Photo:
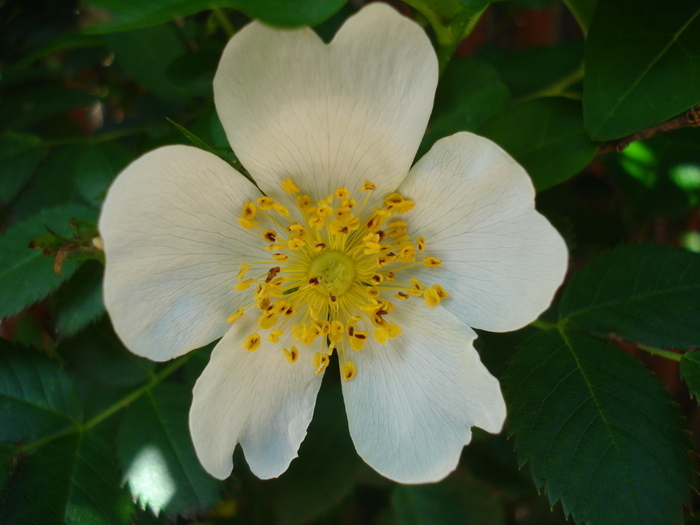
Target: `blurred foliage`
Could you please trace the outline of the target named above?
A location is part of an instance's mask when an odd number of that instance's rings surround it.
[[[209,477],[197,461],[186,424],[193,384],[207,362],[211,345],[170,362],[157,364],[128,353],[113,331],[102,307],[102,265],[96,221],[109,184],[127,164],[143,153],[164,144],[196,144],[241,167],[230,148],[213,106],[212,80],[226,40],[253,18],[284,28],[312,25],[326,42],[363,1],[325,0],[7,0],[0,4],[0,229],[0,522],[11,524],[329,524],[333,523],[527,525],[575,523],[614,525],[694,523],[693,463],[687,452],[698,444],[700,359],[700,129],[690,127],[666,132],[617,152],[597,155],[601,144],[655,126],[700,104],[700,8],[695,0],[545,0],[408,0],[392,4],[424,25],[435,44],[442,70],[434,110],[419,156],[442,137],[465,130],[483,134],[498,143],[529,171],[538,194],[537,207],[563,234],[571,251],[571,276],[551,310],[531,326],[509,334],[480,333],[476,344],[486,366],[501,379],[510,413],[505,433],[496,437],[476,430],[456,472],[437,485],[402,486],[380,477],[358,458],[348,432],[337,371],[326,374],[313,421],[297,458],[279,479],[264,482],[251,475],[238,449],[233,474],[226,482]]]

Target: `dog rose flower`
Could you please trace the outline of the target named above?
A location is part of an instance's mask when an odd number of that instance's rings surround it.
[[[323,375],[334,353],[339,363],[350,432],[359,455],[382,475],[402,483],[439,481],[455,468],[473,426],[499,433],[507,412],[497,380],[484,368],[474,347],[475,328],[498,332],[517,329],[536,319],[548,307],[565,274],[568,253],[560,235],[534,208],[534,189],[526,172],[496,144],[467,132],[441,139],[411,168],[428,121],[438,77],[436,55],[423,29],[384,4],[370,4],[348,20],[328,46],[310,29],[281,31],[253,22],[237,33],[226,46],[214,82],[215,103],[230,144],[258,187],[217,156],[189,146],[167,146],[148,153],[127,166],[110,188],[99,224],[106,251],[105,302],[117,333],[130,351],[157,361],[169,360],[220,338],[193,392],[189,429],[203,468],[218,479],[231,474],[233,449],[240,442],[251,470],[262,479],[278,476],[287,469],[306,433]]]

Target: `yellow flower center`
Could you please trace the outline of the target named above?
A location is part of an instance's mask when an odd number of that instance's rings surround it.
[[[417,257],[426,250],[424,237],[410,238],[406,221],[393,219],[394,215],[403,215],[414,207],[414,202],[395,192],[385,198],[383,205],[369,212],[365,209],[375,185],[367,180],[360,190],[366,194],[360,207],[347,188],[339,188],[322,200],[313,203],[308,195],[303,195],[292,179],[286,179],[281,186],[287,194],[295,194],[296,209],[293,214],[283,205],[266,196],[244,203],[239,222],[244,229],[257,229],[270,254],[270,260],[241,265],[235,289],[242,292],[252,289],[252,301],[230,316],[227,322],[233,322],[250,310],[257,311],[259,329],[246,338],[243,348],[251,352],[260,349],[263,331],[271,343],[276,343],[290,330],[296,344],[282,350],[289,363],[296,363],[300,347],[316,345],[313,362],[316,373],[323,373],[334,350],[338,353],[342,376],[348,381],[358,373],[354,363],[348,359],[348,351],[361,351],[370,336],[381,345],[403,332],[396,323],[386,318],[395,307],[390,298],[403,301],[412,297],[423,297],[429,307],[437,306],[448,294],[439,284],[427,287],[414,278],[402,283],[400,277],[404,270],[417,265],[433,268],[442,265],[437,257]],[[263,268],[263,272],[246,279],[252,265]]]
[[[355,263],[352,258],[340,251],[326,250],[311,261],[309,265],[308,276],[310,279],[317,276],[319,284],[319,293],[339,296],[345,293],[352,285],[355,279]]]

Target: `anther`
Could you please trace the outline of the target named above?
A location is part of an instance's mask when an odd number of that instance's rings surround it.
[[[431,268],[438,267],[442,264],[441,260],[435,257],[426,257],[423,259],[423,263],[427,268]]]
[[[251,220],[255,217],[256,212],[256,208],[254,204],[250,201],[246,201],[246,202],[243,206],[242,211],[242,215],[245,219],[250,221]]]
[[[250,286],[254,281],[253,279],[245,279],[247,280],[240,282],[233,288],[237,291],[242,291],[248,289]]]
[[[341,364],[340,367],[342,376],[344,380],[349,380],[356,376],[356,368],[354,364],[350,360],[345,364]]]
[[[283,191],[288,194],[294,194],[299,192],[300,190],[291,178],[290,178],[282,180],[282,185]]]
[[[275,202],[273,198],[265,196],[264,196],[257,199],[258,206],[263,210],[268,210],[272,208],[274,203]]]
[[[289,350],[285,348],[283,350],[288,362],[291,364],[295,363],[298,359],[299,354],[298,349],[294,346],[292,346]]]
[[[243,307],[239,307],[239,308],[235,313],[231,315],[226,319],[227,323],[232,323],[239,318],[244,315],[244,309]]]
[[[281,269],[280,267],[272,267],[268,272],[265,282],[268,283],[273,279],[280,273]]]
[[[278,343],[280,338],[284,333],[283,331],[279,330],[272,330],[268,336],[268,341],[272,343]]]
[[[250,351],[248,352],[253,352],[257,350],[260,346],[261,341],[260,337],[256,332],[247,337],[243,345],[244,349]]]
[[[242,281],[245,275],[248,271],[250,269],[250,265],[245,263],[241,263],[237,278],[238,281]]]

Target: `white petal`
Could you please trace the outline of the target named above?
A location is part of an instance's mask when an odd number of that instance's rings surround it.
[[[225,162],[216,156],[192,147],[170,146],[150,152],[130,164],[118,177],[108,192],[99,223],[99,229],[105,243],[106,265],[104,284],[104,300],[117,334],[131,351],[154,360],[171,359],[221,337],[228,328],[226,320],[250,294],[233,291],[240,263],[251,259],[265,260],[264,243],[236,222],[244,202],[260,193],[254,186]]]
[[[290,365],[281,349],[293,345],[291,334],[285,334],[279,343],[273,344],[264,339],[260,348],[252,353],[243,349],[243,343],[247,336],[255,332],[257,325],[253,316],[247,314],[235,323],[214,349],[209,363],[195,385],[190,413],[190,429],[194,445],[201,464],[214,477],[223,479],[229,476],[233,468],[232,455],[237,443],[241,444],[247,461],[253,473],[264,480],[283,474],[295,457],[312,417],[317,393],[323,376],[314,374],[313,353],[309,347],[301,346],[298,360]]]
[[[360,456],[382,475],[400,483],[425,483],[439,481],[456,468],[462,448],[471,441],[471,427],[476,426],[493,433],[500,432],[506,413],[504,401],[497,381],[482,364],[472,344],[477,335],[442,307],[429,308],[422,301],[411,298],[397,306],[392,313],[393,319],[404,332],[384,345],[369,343],[363,350],[348,356],[356,365],[357,375],[349,381],[342,381],[351,435]]]
[[[415,165],[398,191],[416,201],[416,207],[407,217],[412,234],[426,236],[426,254],[440,258],[443,262],[441,267],[433,269],[419,268],[413,274],[425,284],[439,283],[452,295],[441,303],[471,327],[497,332],[515,330],[536,319],[550,304],[566,273],[568,257],[566,245],[559,233],[534,209],[534,188],[526,172],[506,153],[491,141],[469,133],[459,133],[441,140]]]
[[[428,122],[437,81],[437,62],[435,53],[423,29],[388,6],[377,3],[368,6],[346,21],[330,45],[325,45],[312,30],[279,31],[255,22],[250,24],[233,37],[225,49],[214,80],[215,103],[227,136],[236,154],[263,190],[272,195],[280,191],[280,181],[291,176],[303,191],[316,198],[323,198],[339,186],[355,190],[368,178],[377,184],[377,196],[393,191],[408,172]]]

